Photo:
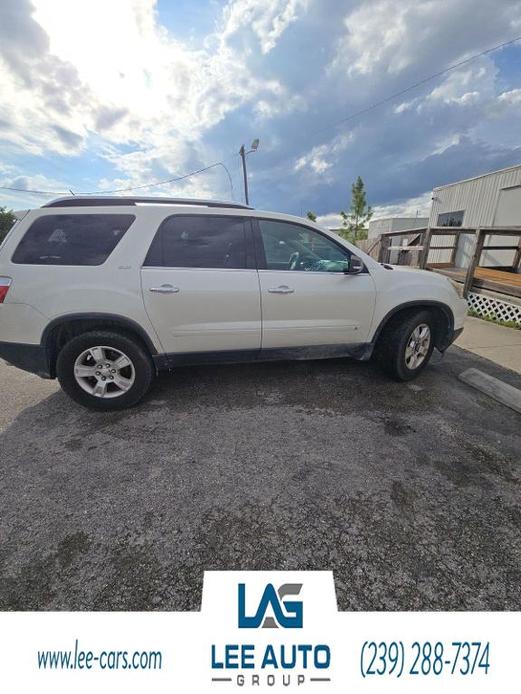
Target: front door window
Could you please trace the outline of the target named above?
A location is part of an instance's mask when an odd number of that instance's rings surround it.
[[[307,227],[296,224],[271,220],[258,220],[266,262],[266,270],[283,270],[315,272],[345,272],[349,265],[349,251],[341,247],[327,237]]]

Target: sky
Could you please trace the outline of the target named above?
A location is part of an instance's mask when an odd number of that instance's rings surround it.
[[[354,118],[349,116],[483,50],[521,35],[521,2],[515,0],[201,0],[1,0],[0,13],[0,186],[45,191],[40,195],[0,190],[0,205],[16,209],[38,206],[61,193],[107,192],[177,177],[217,162],[224,163],[182,181],[141,189],[134,194],[243,200],[239,147],[259,137],[259,149],[247,157],[251,203],[258,208],[302,215],[312,209],[326,225],[336,225],[339,210],[349,207],[351,183],[361,174],[376,216],[428,214],[432,187],[521,163],[521,42],[483,56]]]

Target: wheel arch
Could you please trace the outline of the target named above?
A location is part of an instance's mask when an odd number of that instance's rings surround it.
[[[381,320],[375,332],[371,341],[375,346],[385,328],[393,321],[399,318],[401,314],[409,314],[414,311],[418,311],[423,309],[428,310],[432,313],[435,321],[435,327],[434,342],[435,346],[439,351],[443,351],[449,346],[454,329],[454,315],[452,309],[446,304],[442,302],[431,300],[417,300],[402,303],[392,308]]]
[[[114,330],[139,340],[152,356],[157,355],[158,352],[151,338],[143,328],[132,319],[114,314],[101,313],[81,313],[69,314],[56,318],[49,323],[42,334],[41,343],[46,352],[51,377],[54,378],[56,374],[56,362],[59,351],[72,337],[95,330]]]

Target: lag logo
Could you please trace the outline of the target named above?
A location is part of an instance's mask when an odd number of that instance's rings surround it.
[[[238,628],[276,628],[280,627],[287,628],[303,628],[303,604],[301,600],[284,599],[288,596],[299,596],[303,584],[284,583],[276,590],[273,584],[268,583],[265,588],[256,612],[252,615],[246,615],[246,588],[244,583],[238,583]],[[265,615],[270,606],[274,616]]]

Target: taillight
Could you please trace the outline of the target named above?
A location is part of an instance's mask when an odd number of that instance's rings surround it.
[[[4,302],[6,296],[12,281],[11,278],[5,277],[0,277],[0,303]]]

